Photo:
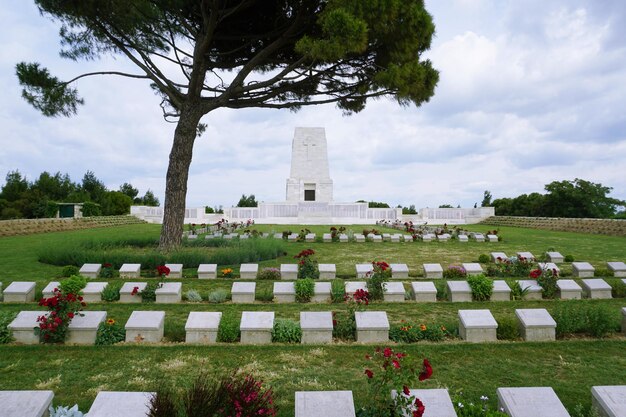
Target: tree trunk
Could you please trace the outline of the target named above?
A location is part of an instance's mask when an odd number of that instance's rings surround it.
[[[170,154],[166,182],[163,223],[160,238],[159,249],[165,251],[173,249],[181,244],[182,238],[186,201],[188,174],[193,152],[193,147],[196,136],[197,127],[203,114],[192,103],[188,103],[182,110],[175,132],[172,148]]]

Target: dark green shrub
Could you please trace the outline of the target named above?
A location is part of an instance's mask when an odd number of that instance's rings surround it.
[[[308,278],[319,279],[319,274],[318,263],[311,257],[316,253],[311,249],[307,249],[302,251],[294,257],[298,260],[298,278]]]
[[[125,330],[124,326],[123,326],[112,319],[107,319],[99,325],[96,338],[95,345],[112,345],[121,342],[125,341]]]
[[[485,254],[480,254],[478,258],[478,262],[484,264],[489,263],[491,259],[489,255]]]
[[[520,337],[518,321],[512,318],[504,318],[497,321],[498,325],[497,330],[497,340],[516,340]]]
[[[235,317],[223,315],[218,327],[217,340],[219,342],[233,343],[238,341],[240,337],[239,321]]]
[[[391,269],[388,263],[383,261],[378,262],[373,262],[373,271],[369,273],[366,279],[367,287],[369,294],[369,300],[380,300],[384,299],[384,291],[383,284],[389,280],[391,276]]]
[[[59,284],[59,289],[67,294],[71,293],[76,295],[81,294],[83,290],[87,284],[87,279],[79,275],[74,275],[70,277],[62,280],[61,280]]]
[[[493,281],[489,278],[481,274],[479,275],[473,275],[468,277],[467,281],[472,291],[472,296],[475,301],[489,301],[493,291]]]
[[[597,277],[609,277],[613,276],[613,273],[607,269],[605,268],[595,268],[594,272],[594,276]]]
[[[340,340],[347,341],[352,341],[356,339],[356,325],[354,315],[343,311],[341,312],[333,312],[333,337]]]
[[[462,267],[462,266],[452,265],[443,271],[443,278],[450,279],[459,279],[466,278],[467,274],[465,268]]]
[[[302,335],[302,331],[300,327],[299,323],[292,320],[286,319],[276,319],[273,326],[272,335],[272,342],[281,343],[300,343]]]
[[[345,285],[343,280],[339,279],[333,279],[331,282],[331,301],[334,303],[340,303],[344,301],[345,293]]]
[[[119,281],[113,281],[109,282],[102,292],[101,297],[103,301],[113,302],[114,301],[119,301],[120,297],[120,290],[123,285],[123,283]]]
[[[281,278],[281,274],[279,269],[277,268],[264,268],[259,271],[257,275],[257,279],[262,280],[280,280]]]
[[[529,287],[522,288],[518,281],[514,281],[513,283],[509,283],[509,285],[511,289],[511,300],[523,300],[529,290]]]
[[[611,282],[612,290],[612,294],[613,298],[625,298],[626,296],[626,283],[625,283],[621,280],[616,280],[613,282]]]
[[[310,301],[314,294],[314,288],[315,284],[313,279],[309,278],[299,279],[294,283],[296,298],[297,302],[305,303]]]
[[[608,306],[602,305],[590,305],[587,314],[588,325],[586,331],[591,335],[598,338],[604,338],[610,333],[618,330],[619,328],[612,316],[611,312]]]
[[[565,255],[564,258],[564,262],[569,263],[575,262],[574,261],[575,259],[573,255]]]
[[[558,277],[558,273],[554,270],[549,269],[541,270],[541,273],[537,279],[537,283],[542,289],[542,297],[545,299],[556,299],[558,291],[557,281]]]
[[[558,336],[577,333],[586,333],[592,336],[600,338],[605,337],[608,333],[619,330],[619,322],[607,306],[583,303],[573,300],[559,304],[553,313],[553,316],[557,324],[556,332]]]
[[[8,325],[16,318],[17,313],[11,312],[0,312],[0,344],[4,344],[9,343],[13,340],[10,329],[8,329]]]
[[[274,296],[272,288],[263,288],[265,289],[256,290],[255,295],[255,299],[256,301],[265,302],[272,302],[274,298]]]
[[[158,281],[150,281],[142,291],[140,291],[141,297],[143,303],[151,303],[156,301],[156,290],[162,286],[162,283]]]
[[[77,266],[73,265],[68,265],[63,267],[62,272],[62,277],[70,277],[75,275],[79,275],[79,269]]]

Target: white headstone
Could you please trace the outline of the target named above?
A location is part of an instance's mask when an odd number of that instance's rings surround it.
[[[367,290],[367,286],[365,281],[346,281],[345,284],[345,292],[350,295],[354,294],[357,290]]]
[[[291,172],[287,184],[286,201],[291,202],[302,202],[306,201],[329,202],[333,201],[333,183],[330,178],[328,161],[327,146],[324,128],[310,128],[296,127],[292,144]]]
[[[233,303],[253,303],[255,298],[255,294],[256,282],[234,282],[231,289],[231,295]]]
[[[420,400],[424,404],[425,410],[424,417],[457,417],[456,413],[447,389],[410,389],[410,395]],[[397,394],[394,389],[391,394],[394,399]],[[407,414],[408,417],[411,414]]]
[[[450,301],[455,302],[472,302],[472,292],[470,287],[467,281],[455,281],[449,280],[447,283],[448,292],[450,297]]]
[[[171,278],[182,278],[183,266],[183,264],[166,264],[164,265],[170,269],[170,274],[166,277]]]
[[[199,280],[200,279],[213,279],[217,278],[217,264],[200,264],[198,267],[198,271],[197,271]]]
[[[297,391],[295,394],[295,417],[356,417],[352,391]]]
[[[413,291],[415,295],[415,300],[419,302],[436,302],[437,290],[433,282],[420,282],[416,281],[411,283]]]
[[[365,278],[367,274],[373,271],[373,265],[370,263],[366,264],[356,264],[356,277],[359,278]]]
[[[508,259],[507,255],[503,252],[491,252],[491,258],[494,263],[497,263],[506,259]]]
[[[148,392],[122,392],[100,391],[97,395],[88,413],[88,417],[145,417],[148,413],[150,409],[150,404],[152,397],[156,394]]]
[[[615,417],[622,417],[626,416],[626,385],[619,386],[593,386],[591,390],[592,394],[592,405],[602,416]]]
[[[610,271],[612,271],[615,277],[626,277],[626,263],[622,262],[607,262],[607,266]]]
[[[202,344],[215,343],[217,339],[217,334],[220,321],[222,316],[222,312],[190,312],[185,326],[186,336],[185,343],[198,343]]]
[[[256,279],[258,271],[258,264],[254,264],[250,263],[248,264],[241,264],[240,269],[240,278],[243,279]]]
[[[50,312],[38,311],[20,311],[13,321],[7,326],[11,331],[12,335],[16,342],[23,344],[39,344],[39,336],[35,333],[34,328],[38,326],[37,318],[41,316],[47,316]]]
[[[54,296],[54,290],[57,289],[58,291],[60,283],[56,281],[52,281],[46,285],[42,291],[42,294],[44,298],[49,298]]]
[[[428,279],[433,279],[442,278],[443,276],[443,269],[441,265],[437,263],[426,263],[428,264],[423,264],[424,273],[424,277]]]
[[[298,273],[298,264],[282,264],[281,263],[280,268],[281,279],[288,280],[293,280],[297,279]]]
[[[356,338],[357,342],[368,343],[373,343],[388,342],[389,334],[389,323],[386,312],[382,311],[355,311],[356,333]]]
[[[271,334],[274,323],[274,312],[249,312],[243,311],[240,324],[241,336],[241,344],[266,344],[271,343]]]
[[[43,417],[48,415],[48,409],[52,402],[54,395],[53,391],[0,391],[0,402],[1,406],[0,413],[1,417]]]
[[[557,282],[557,287],[559,291],[560,297],[562,299],[580,299],[582,295],[582,288],[574,280],[566,279],[558,279]]]
[[[108,284],[107,282],[88,282],[83,290],[83,297],[85,302],[88,303],[100,302],[102,300],[101,297],[102,292]]]
[[[404,286],[402,282],[396,282],[383,282],[384,300],[386,302],[405,302],[405,291]]]
[[[336,276],[336,265],[334,264],[318,264],[319,276],[320,279],[334,279]]]
[[[6,287],[3,292],[4,298],[4,302],[30,302],[34,301],[35,287],[35,282],[14,281]]]
[[[498,407],[503,409],[505,413],[512,417],[571,417],[551,387],[518,387],[516,388],[497,388],[498,403]]]
[[[125,282],[120,290],[120,303],[142,303],[142,297],[140,293],[146,288],[147,284],[146,282]]]
[[[107,316],[107,311],[83,311],[80,315],[76,315],[69,324],[67,336],[65,342],[67,344],[94,345],[96,341],[98,326],[99,328],[100,323],[104,322]]]
[[[97,264],[87,263],[80,268],[79,273],[81,275],[87,278],[97,278],[101,270],[101,264]]]
[[[523,339],[527,341],[551,341],[555,340],[555,335],[556,323],[546,309],[516,309],[515,312],[520,324],[520,329]]]
[[[300,312],[300,326],[302,330],[301,344],[332,343],[333,320],[332,317],[332,312],[328,311],[320,312],[305,312]]]
[[[480,310],[459,310],[458,313],[460,322],[459,333],[462,339],[471,342],[495,342],[497,339],[496,330],[498,325],[490,310],[484,309]]]
[[[463,263],[462,265],[463,267],[466,271],[467,275],[478,275],[483,273],[483,271],[482,266],[478,263]]]
[[[155,290],[156,298],[156,303],[177,303],[181,302],[182,298],[182,283],[178,282],[164,282],[161,287]]]
[[[140,276],[141,265],[139,264],[123,264],[119,270],[119,274],[120,278],[139,278]]]
[[[519,284],[521,289],[523,290],[527,289],[526,295],[524,297],[525,300],[538,300],[542,299],[542,288],[538,284],[536,280],[516,280]]]
[[[408,278],[409,276],[409,269],[407,265],[405,264],[390,264],[391,272],[391,278],[394,279],[399,279]]]
[[[517,252],[517,256],[521,258],[525,258],[526,260],[531,261],[535,260],[535,259],[534,255],[530,252],[526,252]]]
[[[584,294],[587,298],[600,299],[608,299],[612,298],[612,287],[604,280],[600,278],[595,279],[584,279],[581,281]]]
[[[314,294],[312,298],[311,297],[311,302],[315,302],[319,303],[328,301],[331,295],[331,282],[314,282]]]
[[[594,267],[590,263],[586,262],[572,262],[573,274],[574,277],[586,278],[590,278],[594,276]]]
[[[280,303],[291,303],[295,302],[295,282],[274,282],[273,289],[274,301]]]
[[[551,252],[546,252],[547,259],[551,262],[556,263],[560,263],[564,262],[564,256],[558,252],[554,252],[550,251]]]
[[[125,325],[126,335],[126,342],[151,342],[155,343],[160,342],[163,337],[165,313],[164,311],[133,311]]]

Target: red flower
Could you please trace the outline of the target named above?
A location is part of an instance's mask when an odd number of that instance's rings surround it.
[[[139,287],[135,286],[131,292],[131,296],[132,296],[136,295],[139,291]]]
[[[396,354],[396,356],[399,360],[400,359],[407,356],[405,353],[402,353],[400,352]]]
[[[414,403],[416,410],[413,411],[413,417],[423,417],[423,415],[425,411],[425,407],[421,400],[417,398],[416,399]]]
[[[365,359],[370,360],[371,360],[371,356],[367,354],[365,355]]]
[[[111,268],[112,266],[112,264],[110,263],[104,263],[103,266],[105,268]]]
[[[68,317],[71,318],[69,319],[74,318],[74,313],[72,312],[68,312]]]
[[[374,375],[372,371],[368,369],[366,369],[364,373],[366,374],[369,379],[373,378],[373,374]]]
[[[410,392],[409,388],[405,385],[403,387],[403,391],[406,396],[410,396],[411,395]]]
[[[392,363],[396,369],[399,369],[400,368],[400,364],[397,360],[393,360]]]
[[[419,381],[423,381],[430,378],[432,375],[433,371],[432,367],[429,362],[428,359],[424,359],[423,364],[423,369],[421,373],[419,375]]]
[[[387,347],[383,350],[383,354],[385,358],[386,358],[390,357],[393,353],[392,349],[388,347]]]
[[[157,267],[157,275],[161,276],[166,275],[164,276],[168,276],[170,272],[170,268],[166,266],[162,265],[161,265]]]
[[[534,269],[536,270],[532,270],[529,275],[531,278],[535,279],[539,278],[542,274],[542,270],[540,269]]]

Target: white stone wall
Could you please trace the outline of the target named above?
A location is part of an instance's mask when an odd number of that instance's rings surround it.
[[[286,202],[293,202],[304,201],[305,189],[315,189],[315,202],[329,202],[333,200],[333,183],[330,178],[329,171],[327,144],[324,128],[310,128],[296,127],[292,144],[291,172],[286,184]]]

